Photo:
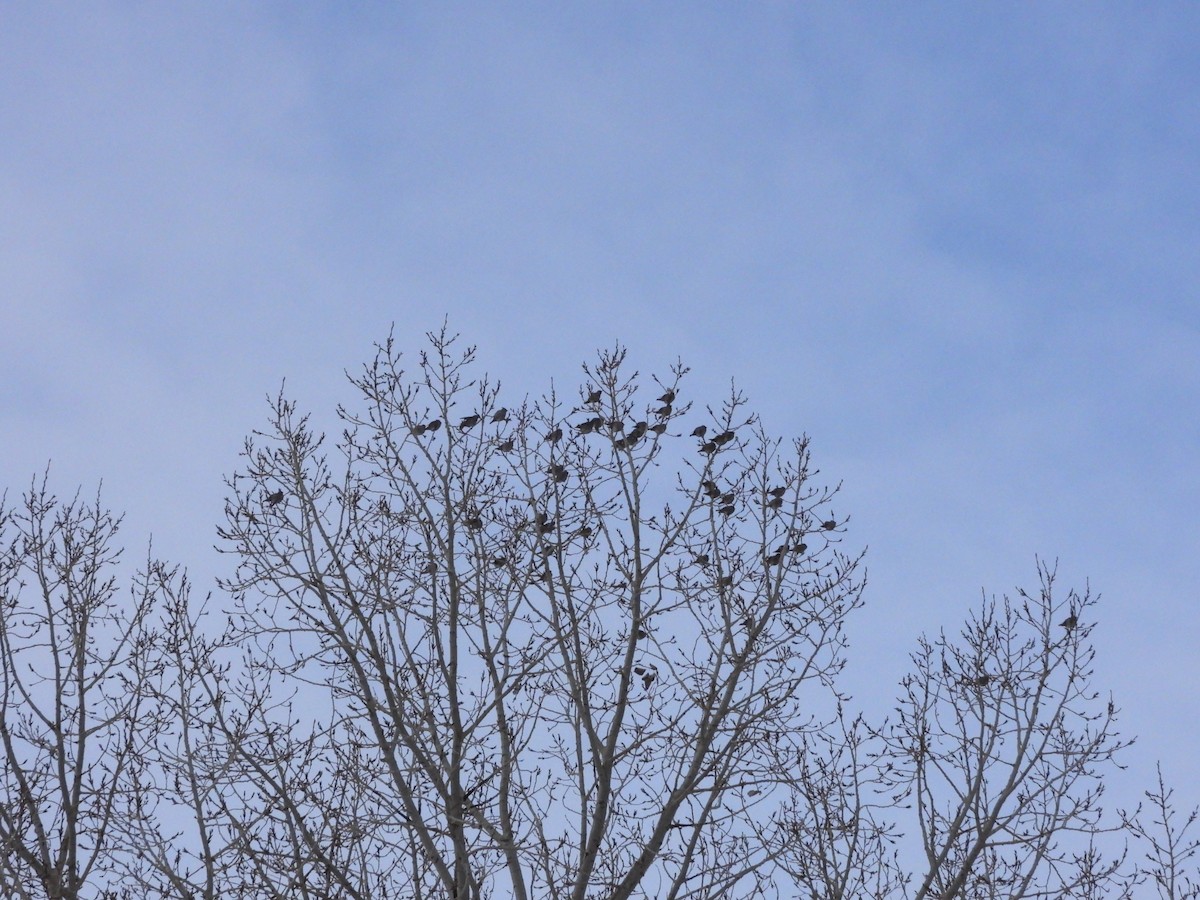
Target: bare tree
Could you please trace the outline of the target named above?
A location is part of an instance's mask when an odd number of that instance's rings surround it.
[[[1095,598],[1088,593],[1059,596],[1054,593],[1054,571],[1038,563],[1042,586],[1035,596],[1019,590],[1017,600],[986,598],[956,641],[942,632],[933,642],[922,638],[913,659],[915,671],[905,679],[898,719],[885,733],[890,778],[912,801],[924,855],[924,872],[915,880],[917,897],[1082,897],[1127,895],[1132,879],[1121,869],[1122,853],[1106,860],[1095,841],[1106,829],[1100,805],[1105,775],[1116,768],[1115,754],[1129,743],[1114,728],[1118,710],[1090,687],[1094,650],[1089,642]]]
[[[678,365],[646,402],[621,350],[603,354],[572,401],[555,394],[503,409],[497,385],[471,374],[474,350],[458,353],[443,332],[410,375],[389,340],[355,383],[364,401],[361,410],[341,410],[345,426],[335,462],[289,400],[276,400],[271,430],[246,445],[246,470],[234,476],[224,539],[241,564],[228,589],[238,601],[239,640],[250,652],[237,733],[227,725],[242,774],[257,792],[243,850],[276,881],[301,874],[319,897],[727,897],[765,894],[777,873],[773,862],[787,847],[783,808],[802,775],[779,761],[803,756],[816,711],[830,709],[845,616],[861,602],[856,558],[837,550],[844,523],[828,509],[834,491],[813,485],[806,441],[785,449],[761,434],[736,393],[720,410],[691,415]]]
[[[120,523],[97,500],[61,502],[48,492],[45,475],[15,507],[0,499],[0,737],[3,747],[3,766],[0,770],[0,887],[6,897],[74,900],[85,895],[85,885],[107,885],[115,867],[113,836],[115,822],[125,814],[146,738],[152,739],[158,720],[141,686],[154,676],[149,667],[151,593],[142,584],[135,586],[128,606],[121,603],[114,570],[120,553],[112,544]]]

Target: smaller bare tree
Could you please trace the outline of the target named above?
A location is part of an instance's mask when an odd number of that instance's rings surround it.
[[[1017,599],[985,599],[956,642],[943,632],[933,641],[922,638],[912,658],[916,668],[904,681],[899,717],[884,733],[891,780],[914,807],[925,864],[915,898],[1127,896],[1131,879],[1121,875],[1122,854],[1105,859],[1095,840],[1106,829],[1100,804],[1104,775],[1116,767],[1115,753],[1129,744],[1115,729],[1117,709],[1090,687],[1094,650],[1089,641],[1095,598],[1089,593],[1054,594],[1054,571],[1039,562],[1040,591],[1032,595],[1020,589]]]
[[[1157,789],[1146,792],[1151,820],[1148,825],[1145,821],[1146,812],[1140,809],[1133,815],[1125,816],[1126,826],[1135,839],[1148,847],[1144,862],[1139,868],[1139,875],[1155,885],[1160,900],[1195,900],[1200,897],[1200,869],[1194,861],[1200,851],[1200,839],[1189,833],[1200,816],[1200,808],[1194,808],[1185,816],[1180,815],[1173,802],[1174,790],[1165,785],[1160,765],[1157,769]]]
[[[0,499],[0,736],[4,761],[0,773],[0,889],[7,898],[73,900],[85,896],[85,886],[111,885],[116,867],[112,837],[116,820],[125,814],[127,799],[147,739],[152,740],[157,720],[142,686],[149,682],[151,591],[139,580],[127,605],[119,602],[115,568],[121,551],[112,543],[121,523],[96,500],[61,502],[48,492],[45,474],[15,507]]]

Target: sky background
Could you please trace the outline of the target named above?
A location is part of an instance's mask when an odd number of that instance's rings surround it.
[[[1062,584],[1101,592],[1096,685],[1123,707],[1125,732],[1141,735],[1115,797],[1136,800],[1159,758],[1184,807],[1200,802],[1200,662],[1200,178],[1200,4],[652,4],[28,3],[0,7],[0,484],[16,495],[48,464],[58,493],[104,484],[104,500],[127,515],[124,537],[135,560],[152,533],[156,553],[186,564],[203,585],[229,565],[212,551],[225,489],[246,433],[266,424],[266,398],[286,378],[289,393],[328,422],[335,403],[354,399],[342,372],[359,368],[394,322],[398,344],[415,352],[446,316],[513,397],[577,383],[580,363],[620,339],[642,371],[664,373],[678,356],[691,366],[692,396],[719,403],[734,377],[774,435],[809,434],[822,478],[845,483],[834,510],[851,515],[848,545],[869,546],[867,608],[852,621],[848,687],[866,709],[887,710],[919,633],[956,628],[981,594],[1036,586],[1035,554],[1058,560]]]

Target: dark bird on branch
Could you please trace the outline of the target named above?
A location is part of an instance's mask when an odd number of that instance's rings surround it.
[[[503,453],[511,452],[514,448],[514,439],[510,437],[498,445],[498,450]]]
[[[676,391],[672,389],[666,391],[663,395],[658,398],[658,401],[667,404],[672,404],[676,396]]]
[[[588,434],[594,432],[597,427],[597,419],[588,419],[574,426],[577,431],[581,434]],[[599,419],[599,424],[603,424],[603,420]]]
[[[660,436],[665,433],[667,426],[666,422],[660,422],[653,425],[649,426],[649,430]]]
[[[782,498],[786,493],[786,487],[776,487],[769,490],[768,493],[772,498]]]
[[[1076,627],[1078,622],[1076,614],[1072,614],[1058,624],[1069,631]]]
[[[713,438],[713,442],[719,446],[723,445],[734,439],[736,433],[732,430],[727,430]]]
[[[733,504],[728,504],[721,506],[718,510],[719,513],[727,517],[733,514],[735,508]]]
[[[768,506],[772,509],[780,509],[783,503],[783,497],[775,497],[768,502]]]
[[[563,435],[563,431],[561,427],[557,427],[547,434],[545,439],[552,444],[556,443],[557,441],[561,439]]]
[[[702,486],[707,496],[715,499],[721,495],[721,491],[714,481],[710,480],[706,480],[702,482]]]
[[[281,489],[267,495],[265,499],[267,504],[272,507],[278,505],[284,498],[284,493]]]
[[[707,429],[707,425],[700,425],[695,428],[691,434],[691,436],[701,438],[705,436]]]
[[[585,403],[588,405],[595,405],[600,403],[602,394],[600,390],[596,389],[595,390],[591,390],[587,396]]]
[[[493,414],[491,418],[491,423],[498,423],[507,421],[508,415],[507,409],[502,407]]]
[[[607,423],[611,432],[616,433],[624,431],[624,423],[619,420],[611,420]]]
[[[462,419],[459,424],[460,431],[464,431],[472,428],[478,424],[481,417],[477,414],[472,414]]]
[[[567,468],[559,464],[555,464],[551,468],[550,472],[553,478],[556,483],[562,483],[568,480],[569,474]]]
[[[480,530],[483,526],[483,522],[481,518],[478,514],[475,514],[465,519],[465,525],[472,530]]]
[[[700,452],[703,454],[711,455],[717,451],[718,445],[714,442],[709,441],[701,445]]]
[[[837,528],[837,522],[832,519],[826,521],[822,523],[822,528],[827,531],[831,531]]]
[[[437,571],[437,562],[431,559],[421,571],[421,574],[428,575],[434,575]]]
[[[425,430],[432,432],[436,432],[440,428],[442,423],[440,419],[434,419],[425,426]]]
[[[653,412],[662,419],[670,416],[673,410],[672,405],[668,403]]]

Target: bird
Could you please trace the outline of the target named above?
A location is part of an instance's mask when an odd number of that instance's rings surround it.
[[[625,426],[623,422],[619,420],[610,420],[607,424],[611,432],[617,433],[623,431]]]
[[[437,562],[431,559],[421,571],[421,574],[432,575],[436,574],[437,570]]]
[[[602,395],[600,389],[594,389],[589,392],[585,401],[586,405],[594,405],[600,403]]]
[[[462,419],[459,424],[459,430],[464,431],[472,428],[479,423],[481,417],[477,414],[472,414]]]
[[[774,566],[779,564],[782,560],[784,553],[786,549],[786,545],[778,548],[772,553],[765,557],[765,562],[769,565]]]
[[[723,504],[727,504],[731,503],[735,500],[735,496],[734,492],[728,492],[721,495],[719,499]]]
[[[660,418],[665,418],[670,416],[673,410],[672,404],[668,403],[653,412]]]
[[[506,566],[508,563],[508,559],[503,556],[494,556],[491,561],[492,567],[499,568]]]
[[[780,509],[783,503],[783,497],[775,497],[768,502],[768,506],[772,509]]]
[[[808,549],[808,545],[803,542],[799,542],[792,547],[792,554],[803,554]]]
[[[506,421],[508,417],[508,413],[507,409],[502,407],[493,414],[491,418],[491,423],[498,423]]]
[[[436,432],[440,428],[442,423],[440,419],[434,419],[428,423],[425,427],[426,430],[430,432]]]
[[[692,431],[691,436],[696,437],[703,439],[707,431],[707,426],[702,424],[698,426]]]
[[[269,506],[277,506],[285,497],[283,490],[278,490],[267,495],[266,501]]]
[[[478,530],[482,528],[483,524],[481,517],[477,514],[474,514],[466,519],[465,520],[465,525],[472,530]]]
[[[563,431],[561,427],[557,427],[546,435],[546,440],[552,444],[561,439],[563,435]]]
[[[832,519],[826,521],[822,523],[822,528],[827,531],[831,531],[837,528],[837,522]]]
[[[1072,613],[1067,618],[1060,622],[1060,626],[1070,631],[1077,625],[1077,616]]]
[[[426,426],[423,424],[418,424],[412,428],[412,434],[419,437],[424,434],[426,430]]]
[[[559,464],[556,464],[551,467],[550,473],[556,483],[563,483],[568,479],[569,475],[567,468]]]
[[[714,481],[710,480],[706,480],[702,482],[702,486],[707,496],[714,499],[721,496],[721,491]]]
[[[588,419],[574,426],[577,431],[581,434],[588,434],[593,432],[597,426],[596,425],[596,419]]]
[[[676,396],[675,390],[671,389],[666,391],[663,395],[658,398],[658,401],[667,404],[672,404]]]
[[[776,487],[769,490],[768,493],[772,498],[782,498],[786,493],[786,487]]]
[[[730,515],[735,511],[735,506],[732,504],[725,504],[718,509],[718,512],[724,516],[728,517]]]
[[[714,442],[710,441],[701,445],[700,450],[701,453],[710,455],[716,452],[718,445]]]
[[[503,453],[511,452],[514,448],[514,438],[509,438],[498,445],[498,450]]]
[[[713,438],[713,442],[719,446],[723,445],[734,439],[736,433],[732,430],[726,430]]]
[[[709,563],[710,559],[709,555],[706,553],[700,553],[695,555],[695,561],[698,565],[705,566]]]
[[[978,687],[984,687],[991,681],[991,675],[984,673],[973,679],[973,684]]]
[[[665,433],[667,426],[666,422],[660,422],[653,425],[649,426],[649,430],[660,436]]]

